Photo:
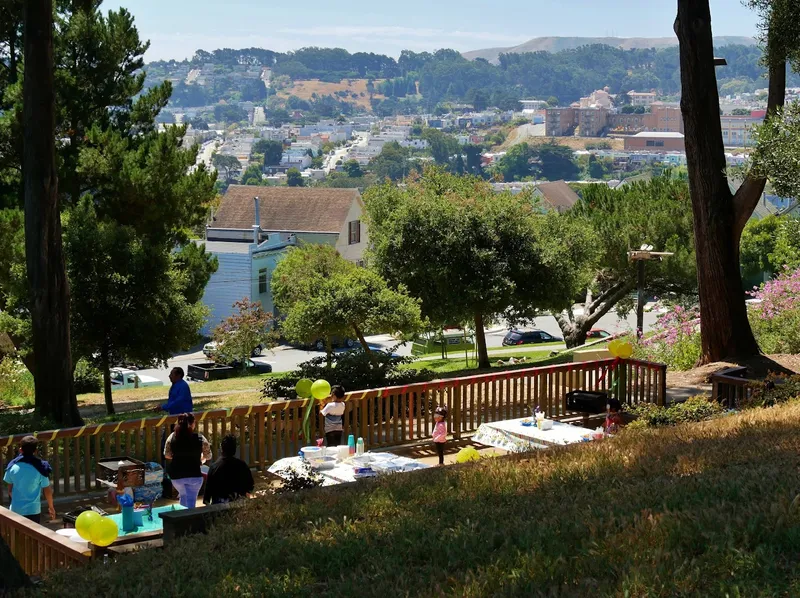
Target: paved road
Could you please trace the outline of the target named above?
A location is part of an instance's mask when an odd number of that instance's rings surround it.
[[[313,358],[323,356],[323,352],[301,350],[288,346],[280,346],[270,351],[266,351],[262,357],[253,359],[256,361],[270,363],[276,372],[293,370],[301,363]],[[169,370],[173,367],[179,366],[186,370],[189,364],[207,362],[199,348],[193,351],[178,355],[169,361],[167,368],[142,370],[142,374],[155,377],[169,384],[168,377]],[[635,330],[635,314],[631,314],[627,320],[620,320],[614,313],[602,317],[596,327],[612,333]],[[562,335],[557,323],[551,315],[536,319],[535,327],[557,336]],[[487,348],[501,347],[506,330],[503,326],[487,332]],[[367,339],[375,348],[392,348],[396,342],[386,335],[378,335]],[[657,317],[655,313],[645,312],[645,332],[652,327]],[[412,347],[408,344],[397,349],[398,354],[409,355]]]

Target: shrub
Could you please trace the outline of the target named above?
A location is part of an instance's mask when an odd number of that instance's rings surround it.
[[[652,335],[643,339],[635,345],[635,357],[642,359],[665,364],[672,369],[682,371],[694,368],[700,357],[701,349],[699,311],[697,307],[687,309],[677,304],[669,311],[660,317],[653,329]]]
[[[662,407],[648,403],[640,404],[627,411],[638,418],[627,426],[630,429],[653,428],[678,425],[679,424],[704,421],[720,415],[724,410],[719,403],[702,396],[693,397],[682,403],[677,403],[666,407]]]
[[[19,361],[9,356],[5,356],[0,362],[0,404],[13,405],[32,405],[34,401],[34,382],[33,377],[23,364]]]
[[[760,302],[749,307],[748,314],[752,330],[762,350],[768,354],[781,353],[800,354],[800,269],[791,271],[787,269],[776,278],[763,284],[760,289],[755,290],[749,294]]]
[[[101,392],[102,388],[102,375],[99,370],[84,359],[79,359],[76,364],[73,375],[74,385],[76,394]]]
[[[771,374],[762,381],[754,381],[749,386],[752,390],[752,394],[747,400],[742,403],[742,407],[770,407],[793,400],[800,399],[800,375],[788,376],[783,376]]]
[[[393,356],[391,352],[381,351],[372,351],[372,359],[362,349],[332,354],[332,370],[327,368],[326,357],[320,356],[300,364],[295,371],[265,380],[262,395],[263,399],[278,398],[296,399],[295,384],[302,378],[328,380],[332,385],[340,384],[348,391],[360,390],[410,384],[432,380],[436,375],[430,370],[400,369],[401,365],[413,362],[415,358],[398,356]]]

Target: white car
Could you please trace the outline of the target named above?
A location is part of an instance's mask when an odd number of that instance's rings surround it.
[[[132,370],[121,368],[113,368],[110,370],[112,390],[129,389],[148,387],[164,386],[164,382],[156,378],[148,376],[142,375]]]

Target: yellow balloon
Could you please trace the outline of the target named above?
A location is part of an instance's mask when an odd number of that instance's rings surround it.
[[[460,450],[456,457],[456,463],[465,463],[471,461],[475,461],[480,460],[480,456],[478,452],[475,448],[470,446],[471,447],[466,447]]]
[[[622,359],[629,359],[633,354],[633,349],[632,345],[628,342],[622,342],[617,348],[617,356]]]
[[[117,539],[119,532],[118,525],[111,519],[107,517],[101,517],[100,521],[96,522],[92,528],[92,533],[91,542],[97,546],[106,547],[112,544]]]
[[[76,530],[80,537],[91,542],[93,526],[103,518],[100,515],[94,511],[89,510],[82,513],[77,517],[75,524]]]
[[[618,339],[614,339],[608,343],[607,349],[613,357],[619,357],[618,352],[621,341]]]

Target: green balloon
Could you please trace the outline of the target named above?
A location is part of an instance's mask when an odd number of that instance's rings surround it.
[[[313,382],[309,379],[305,379],[305,378],[298,381],[295,389],[298,397],[303,398],[310,398],[311,396]]]
[[[331,395],[331,385],[325,380],[321,379],[314,382],[311,387],[311,392],[312,396],[316,399],[323,399]]]

